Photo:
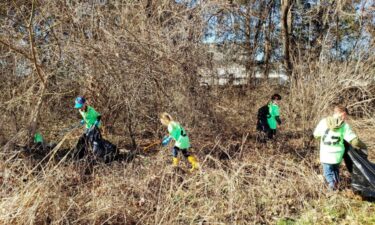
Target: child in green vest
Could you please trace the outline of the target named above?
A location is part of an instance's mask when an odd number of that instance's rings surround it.
[[[276,135],[277,126],[280,125],[281,125],[280,113],[279,102],[281,100],[281,96],[279,94],[275,94],[271,96],[271,100],[268,104],[268,108],[269,112],[267,116],[267,122],[269,129],[267,132],[268,138],[271,139]]]
[[[160,120],[163,125],[167,127],[169,135],[163,138],[162,145],[165,146],[169,143],[171,139],[175,140],[175,144],[172,150],[173,160],[173,164],[174,166],[178,166],[179,161],[178,157],[178,153],[181,152],[184,156],[188,160],[192,167],[190,171],[192,172],[193,171],[199,168],[198,162],[194,156],[190,154],[188,150],[190,146],[189,137],[188,137],[186,132],[182,126],[180,124],[173,120],[173,118],[167,113],[162,113],[160,117]]]
[[[37,144],[43,144],[44,142],[43,138],[40,132],[36,132],[34,136],[34,143]]]
[[[366,145],[361,141],[346,122],[348,111],[345,107],[341,106],[335,106],[334,109],[333,115],[328,117],[321,120],[314,131],[314,137],[320,139],[320,161],[323,167],[323,173],[325,178],[328,183],[331,190],[335,190],[338,188],[339,180],[339,167],[342,160],[345,152],[345,148],[344,141],[345,141],[355,148],[362,149],[366,149]]]
[[[83,119],[81,120],[81,124],[84,125],[86,125],[86,129],[89,129],[95,126],[99,127],[100,123],[101,115],[92,107],[87,105],[86,100],[84,97],[77,97],[75,101],[75,107],[73,108],[79,109],[79,113],[80,113]]]
[[[98,136],[97,138],[98,132],[100,137],[100,132],[94,128],[99,128],[100,124],[101,116],[94,108],[88,105],[87,106],[86,99],[83,97],[77,97],[75,101],[75,105],[74,108],[78,109],[82,117],[81,124],[86,126],[85,134],[80,138],[79,143],[88,141],[91,145],[93,151],[95,155],[101,155],[100,141],[99,138]],[[78,152],[80,158],[84,155],[83,150],[80,149]]]

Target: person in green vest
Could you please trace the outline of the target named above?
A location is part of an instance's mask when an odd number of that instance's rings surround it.
[[[333,115],[323,119],[320,121],[315,129],[313,134],[315,138],[320,139],[320,161],[323,167],[323,174],[329,186],[329,190],[334,190],[338,189],[339,181],[339,167],[343,159],[345,151],[345,146],[344,141],[350,144],[353,148],[362,149],[367,149],[366,145],[361,141],[353,131],[350,125],[346,122],[348,114],[347,108],[343,106],[335,106],[333,110]]]
[[[94,108],[88,105],[87,104],[86,99],[80,96],[75,99],[75,104],[74,108],[78,109],[82,117],[81,124],[81,125],[85,125],[86,129],[84,134],[81,138],[79,142],[83,139],[88,140],[92,147],[94,154],[98,155],[102,154],[100,152],[99,140],[95,140],[97,139],[96,134],[99,132],[98,129],[94,129],[100,127],[101,114],[97,112]],[[80,150],[81,153],[78,154],[83,154]]]
[[[271,96],[271,100],[268,104],[268,108],[269,112],[267,116],[267,123],[269,127],[269,128],[268,132],[267,130],[268,138],[271,139],[276,135],[277,126],[280,125],[281,125],[280,113],[279,102],[281,100],[281,96],[279,94],[275,94]]]
[[[192,155],[191,155],[189,151],[190,145],[189,137],[184,129],[178,122],[174,121],[172,117],[167,113],[162,113],[160,117],[160,120],[163,125],[167,127],[169,135],[164,137],[162,141],[162,145],[164,146],[168,145],[168,144],[172,139],[175,140],[175,144],[172,150],[172,154],[173,156],[172,160],[173,166],[178,166],[179,161],[178,154],[180,151],[192,166],[190,170],[192,172],[200,167],[196,159],[197,158]]]
[[[88,105],[87,106],[86,99],[83,97],[77,97],[75,101],[75,105],[74,108],[78,109],[82,117],[81,124],[86,126],[86,130],[88,130],[94,126],[99,127],[100,125],[101,114],[97,112],[94,108]]]
[[[44,140],[40,132],[37,131],[34,136],[34,143],[33,148],[34,150],[38,150],[42,151],[44,150],[46,146],[44,142]]]
[[[37,144],[43,144],[44,142],[43,138],[40,132],[36,132],[34,136],[34,143]]]

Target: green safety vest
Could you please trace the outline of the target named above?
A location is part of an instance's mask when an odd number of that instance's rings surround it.
[[[344,122],[339,128],[333,130],[329,129],[327,123],[327,119],[322,119],[319,123],[314,131],[314,137],[320,137],[320,160],[322,163],[333,164],[337,164],[341,163],[345,151],[344,140],[348,142],[352,141],[353,139],[357,137],[348,124]]]
[[[268,126],[269,124],[270,129],[275,129],[277,128],[277,124],[276,117],[279,116],[280,116],[279,107],[278,105],[272,102],[271,101],[268,105],[269,110],[269,114],[267,120]]]
[[[87,106],[87,111],[79,110],[80,113],[82,117],[85,122],[86,126],[86,128],[91,128],[92,126],[100,115],[99,113],[94,110],[95,109],[90,106]]]
[[[42,135],[38,132],[36,134],[35,132],[34,139],[34,143],[43,143],[43,139]]]
[[[187,149],[191,146],[190,145],[189,139],[186,132],[180,124],[176,122],[172,121],[168,126],[168,130],[169,134],[176,142],[175,141],[175,146],[181,149]]]

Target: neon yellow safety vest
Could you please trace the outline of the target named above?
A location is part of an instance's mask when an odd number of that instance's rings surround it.
[[[337,164],[341,163],[345,151],[344,140],[348,142],[352,141],[353,139],[357,137],[348,124],[344,122],[339,128],[333,130],[329,129],[327,123],[327,118],[321,120],[314,131],[314,137],[320,137],[320,159],[321,163],[333,164]]]
[[[34,143],[43,143],[43,139],[42,135],[38,132],[36,134],[35,132],[34,139]]]
[[[270,129],[275,129],[277,128],[277,124],[276,117],[279,116],[280,116],[279,110],[279,106],[276,104],[272,102],[271,101],[268,105],[269,110],[269,114],[267,120],[268,126],[269,124]]]
[[[175,141],[175,146],[181,149],[187,149],[191,146],[190,145],[189,139],[186,132],[179,123],[172,121],[174,122],[169,123],[168,127],[168,131],[170,135],[176,142]]]
[[[82,117],[85,122],[86,126],[86,128],[91,128],[92,126],[100,115],[99,113],[95,111],[93,107],[89,106],[87,106],[87,111],[79,110],[80,113]]]

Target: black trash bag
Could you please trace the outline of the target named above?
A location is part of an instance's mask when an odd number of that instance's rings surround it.
[[[56,143],[37,143],[35,147],[37,148],[39,152],[44,152],[45,155],[46,153],[46,155],[50,153],[57,145]],[[62,148],[61,150],[60,148],[59,153],[62,152]]]
[[[351,184],[353,191],[359,194],[363,197],[373,199],[375,198],[375,164],[370,162],[367,158],[367,152],[359,149],[355,149],[351,147],[347,147],[344,156],[345,163],[348,169],[351,174]]]
[[[73,158],[77,159],[81,159],[86,155],[87,155],[89,147],[88,139],[86,135],[87,134],[83,134],[79,139],[77,143],[73,152]]]
[[[89,129],[86,133],[81,136],[75,148],[74,153],[74,157],[80,159],[84,157],[89,151],[90,148],[96,157],[101,158],[107,161],[108,160],[112,160],[115,156],[117,152],[117,147],[113,144],[106,140],[102,138],[100,131],[95,125],[93,128]]]
[[[269,118],[269,109],[268,105],[265,105],[258,109],[257,120],[257,125],[256,129],[259,131],[267,133],[269,132],[270,128],[267,121],[267,118]]]
[[[257,124],[256,128],[258,132],[259,131],[257,134],[257,138],[261,143],[265,143],[269,140],[273,139],[276,134],[276,129],[272,129],[269,127],[268,120],[271,116],[269,112],[269,106],[267,105],[265,105],[258,109],[257,120]]]
[[[102,154],[105,161],[113,161],[117,154],[117,146],[108,141],[109,140],[102,139],[101,146],[103,150],[102,149]]]
[[[40,160],[47,156],[56,145],[57,144],[51,143],[44,143],[40,142],[38,143],[34,143],[30,145],[24,146],[14,146],[18,148],[19,148],[24,156],[30,156],[36,159],[38,159]]]

